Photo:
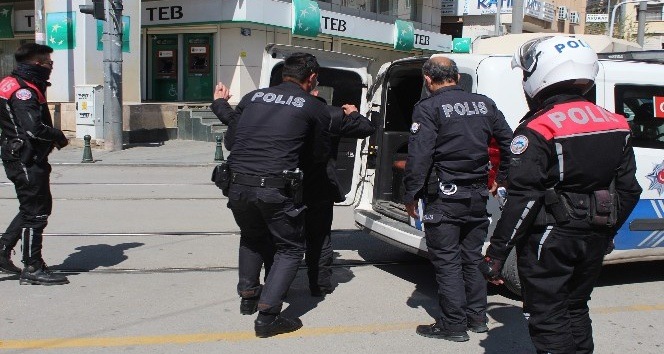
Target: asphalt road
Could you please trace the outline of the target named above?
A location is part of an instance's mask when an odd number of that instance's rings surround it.
[[[336,252],[334,280],[339,286],[324,299],[309,297],[305,271],[301,269],[285,301],[285,314],[301,317],[305,326],[295,333],[259,340],[253,334],[253,316],[240,316],[236,294],[238,230],[218,190],[209,181],[210,165],[134,165],[128,160],[114,165],[55,164],[52,179],[54,211],[46,232],[44,257],[54,270],[68,274],[71,284],[60,287],[20,286],[15,276],[0,274],[0,352],[111,353],[130,351],[134,353],[255,353],[259,352],[296,353],[533,353],[519,301],[501,289],[490,287],[489,334],[472,334],[469,343],[455,343],[421,337],[415,334],[415,325],[431,323],[437,312],[433,273],[427,261],[383,243],[355,229],[351,207],[335,207],[333,243]],[[606,266],[590,303],[597,353],[663,353],[662,333],[664,308],[664,262]],[[0,228],[5,229],[18,207],[12,185],[0,176]]]

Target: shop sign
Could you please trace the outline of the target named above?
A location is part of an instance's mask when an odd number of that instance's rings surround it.
[[[47,13],[46,18],[45,27],[47,39],[47,45],[51,46],[54,50],[67,50],[74,49],[76,46],[75,27],[76,29],[76,12],[55,12],[53,13]]]
[[[586,14],[586,23],[608,23],[609,21],[609,15],[607,14]]]
[[[470,53],[471,47],[471,38],[465,37],[461,37],[463,38],[454,38],[453,41],[453,47],[452,51],[455,53]]]
[[[414,27],[412,22],[397,19],[394,24],[393,35],[394,40],[393,45],[393,49],[408,51],[413,49],[415,41],[414,31]]]
[[[130,34],[130,16],[122,16],[122,26],[123,24],[122,33],[122,52],[129,53],[130,51],[130,40],[129,42]],[[97,48],[98,52],[103,50],[103,29],[104,21],[97,20]]]
[[[497,1],[501,1],[501,14],[506,14],[512,12],[512,0],[467,0],[468,3],[467,12],[465,15],[477,15],[494,14],[496,13]]]
[[[35,12],[32,10],[15,10],[14,13],[14,32],[34,32],[34,16]]]
[[[458,10],[459,0],[441,0],[441,15],[444,16],[459,16]]]
[[[163,0],[165,1],[141,1],[142,13],[141,21],[143,26],[166,25],[185,23],[216,22],[222,21],[221,1],[201,0]]]
[[[524,14],[529,16],[549,22],[553,22],[555,14],[555,8],[553,4],[541,1],[533,0],[529,0],[525,2],[526,6],[524,10]]]
[[[315,1],[307,0],[293,0],[291,10],[292,8],[292,20],[291,29],[293,34],[312,37],[316,37],[319,32],[321,24],[321,14],[318,5]]]
[[[5,5],[0,7],[0,38],[13,38],[14,36],[12,26],[13,9],[13,5]]]

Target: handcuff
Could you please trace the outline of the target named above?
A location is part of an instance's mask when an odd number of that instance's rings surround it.
[[[456,184],[452,183],[446,183],[440,182],[439,187],[441,191],[444,195],[452,195],[456,193],[458,189]]]

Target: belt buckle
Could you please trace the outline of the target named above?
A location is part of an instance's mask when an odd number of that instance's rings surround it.
[[[456,193],[458,189],[455,183],[445,183],[441,182],[439,185],[439,187],[441,191],[444,195],[452,195]]]

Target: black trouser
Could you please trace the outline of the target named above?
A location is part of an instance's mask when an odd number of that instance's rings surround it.
[[[331,243],[331,230],[333,218],[333,210],[334,202],[331,200],[321,200],[307,203],[305,234],[307,243],[306,248],[305,259],[308,270],[309,287],[313,289],[317,287],[323,288],[332,289],[331,276],[332,275],[333,251]]]
[[[286,195],[283,189],[246,186],[231,183],[228,204],[241,231],[239,254],[239,280],[237,288],[240,296],[246,298],[260,295],[258,308],[261,312],[277,314],[281,311],[283,300],[296,274],[305,250],[303,230],[304,226],[304,211],[302,207],[296,208],[292,199]],[[274,261],[261,291],[259,276],[264,261],[270,261],[273,257]]]
[[[50,177],[51,167],[48,162],[34,163],[28,166],[19,161],[3,161],[6,174],[9,180],[13,182],[19,202],[19,211],[1,237],[0,242],[9,249],[13,248],[22,236],[23,242],[23,261],[25,265],[39,265],[43,262],[41,253],[42,245],[43,231],[47,224],[52,208],[52,198],[50,190]]]
[[[534,345],[539,352],[554,353],[592,353],[594,348],[591,321],[587,303],[600,272],[605,251],[610,237],[606,232],[565,228],[556,226],[531,234],[517,244],[517,259],[525,312],[529,313],[529,331]]]
[[[443,315],[437,322],[441,328],[452,331],[465,331],[468,324],[484,324],[486,320],[487,295],[486,282],[479,270],[478,265],[482,259],[482,247],[487,235],[489,223],[486,207],[488,196],[486,189],[464,189],[460,187],[458,192],[467,194],[467,199],[459,196],[437,196],[429,199],[425,207],[424,226],[429,257],[434,267],[438,288],[439,302]]]

